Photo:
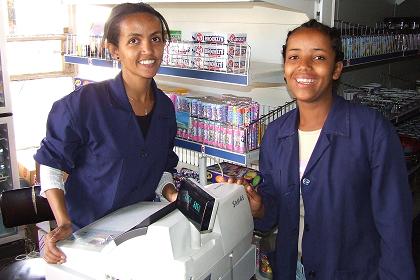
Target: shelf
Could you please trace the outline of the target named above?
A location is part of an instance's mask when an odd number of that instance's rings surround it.
[[[69,55],[65,55],[63,60],[67,63],[76,64],[80,64],[97,66],[104,67],[111,67],[115,68],[117,66],[113,64],[113,61],[104,59],[94,58],[75,56]]]
[[[243,154],[234,152],[207,145],[179,138],[175,138],[175,146],[176,146],[194,151],[203,153],[207,155],[216,157],[233,162],[246,166],[248,164],[252,161],[255,161],[258,157],[259,149]]]
[[[159,75],[166,76],[186,78],[237,85],[244,86],[252,85],[250,86],[258,86],[262,85],[267,86],[278,86],[284,83],[282,79],[283,75],[283,67],[279,64],[259,62],[252,62],[251,60],[249,74],[238,74],[222,72],[201,70],[166,66],[161,66],[158,72]],[[66,63],[89,65],[104,67],[111,67],[115,68],[119,65],[115,65],[113,61],[104,59],[65,55],[64,59]]]
[[[181,68],[165,66],[161,66],[157,74],[176,77],[189,78],[210,81],[232,84],[247,86],[248,84],[248,75],[244,74],[237,74],[211,71]]]
[[[415,51],[398,52],[373,56],[350,59],[344,60],[344,68],[346,71],[351,70],[355,68],[366,66],[372,66],[372,64],[388,63],[405,59],[420,57],[420,52],[417,50],[413,50]]]

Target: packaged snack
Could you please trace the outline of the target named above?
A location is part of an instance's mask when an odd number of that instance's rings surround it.
[[[239,181],[244,181],[253,187],[258,187],[263,180],[259,171],[246,167],[226,162],[222,162],[222,163],[214,165],[207,167],[207,179],[209,183],[224,182],[236,183]]]

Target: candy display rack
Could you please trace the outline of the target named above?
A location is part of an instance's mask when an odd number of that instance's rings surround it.
[[[246,86],[250,84],[250,59],[251,49],[246,43],[207,43],[188,41],[176,41],[168,44],[165,48],[162,63],[158,73],[160,75],[196,79],[217,82]],[[120,68],[118,61],[112,59],[108,51],[102,45],[102,38],[98,36],[92,36],[84,40],[79,39],[77,35],[71,34],[67,34],[66,47],[64,58],[66,63],[91,65],[105,67]]]
[[[296,102],[294,101],[288,102],[284,105],[277,108],[262,116],[244,127],[244,140],[243,138],[244,148],[243,152],[238,152],[190,140],[177,137],[175,141],[175,146],[197,152],[203,156],[208,156],[239,164],[245,166],[250,166],[252,162],[256,161],[258,158],[260,144],[265,131],[268,124],[282,115],[296,107]]]

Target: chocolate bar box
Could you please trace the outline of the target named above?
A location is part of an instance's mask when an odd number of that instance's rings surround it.
[[[224,182],[228,182],[235,183],[239,180],[243,180],[249,183],[252,187],[256,188],[262,183],[263,179],[259,171],[254,169],[226,162],[222,162],[219,164],[212,165],[207,167],[207,179],[209,183]]]

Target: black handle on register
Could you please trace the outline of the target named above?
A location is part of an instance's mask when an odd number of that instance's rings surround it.
[[[46,198],[42,197],[40,193],[41,186],[35,184],[34,186],[17,189],[3,191],[0,195],[0,205],[3,224],[7,227],[13,227],[36,223],[44,221],[54,220],[55,219],[52,211]]]

